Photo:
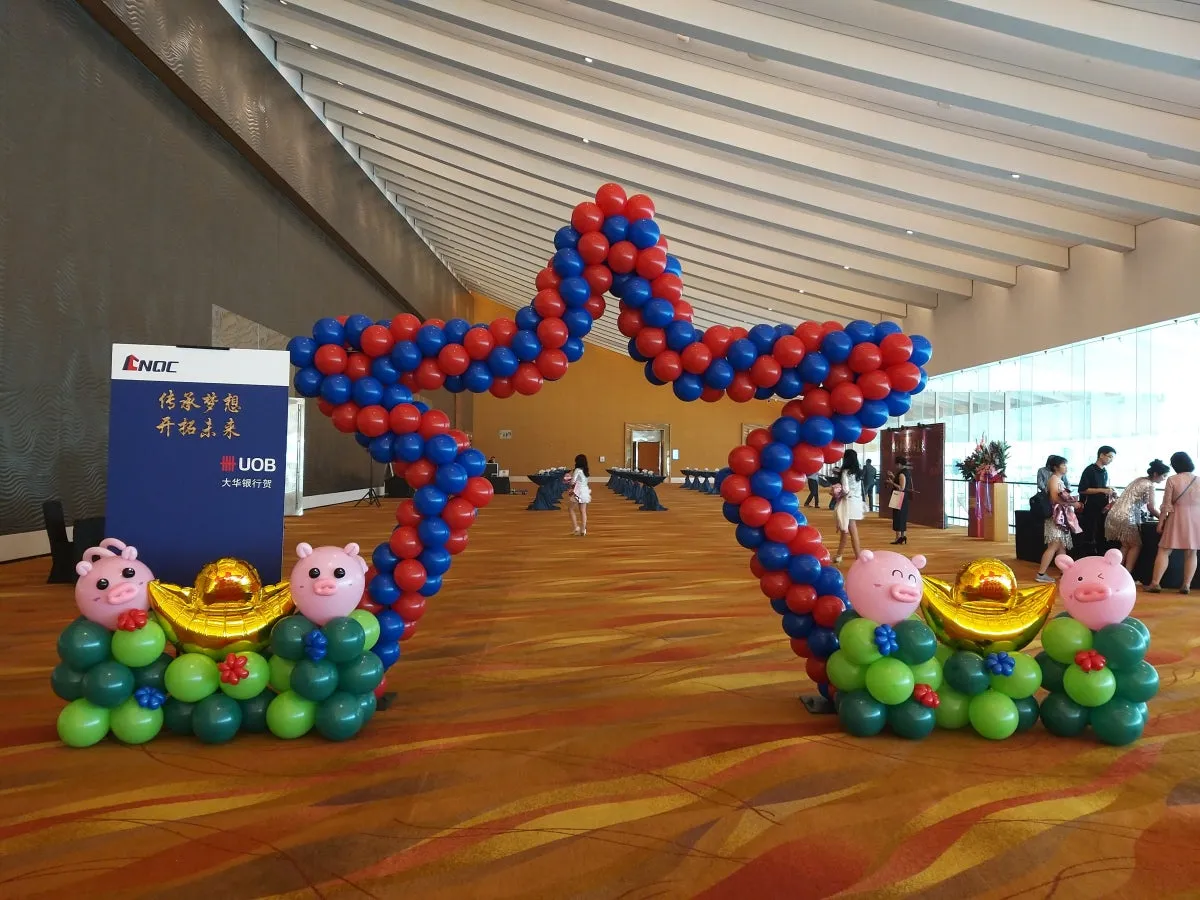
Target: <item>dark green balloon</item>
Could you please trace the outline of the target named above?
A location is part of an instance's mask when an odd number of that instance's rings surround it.
[[[854,619],[860,618],[859,614],[852,609],[845,609],[838,617],[835,622],[834,628],[835,634],[840,636],[840,632],[846,623]]]
[[[907,619],[894,626],[899,650],[898,655],[901,660],[911,665],[919,665],[934,657],[938,646],[936,637],[931,629],[922,621],[914,619]]]
[[[381,683],[384,673],[382,661],[373,653],[367,652],[362,654],[353,661],[339,667],[338,689],[357,695],[372,692]]]
[[[1137,703],[1144,703],[1156,695],[1159,687],[1159,677],[1156,668],[1143,659],[1137,666],[1114,673],[1116,677],[1116,696]]]
[[[1093,648],[1105,657],[1107,666],[1115,672],[1132,669],[1144,659],[1149,646],[1148,637],[1130,623],[1122,622],[1103,627],[1095,633]]]
[[[304,637],[316,628],[315,624],[302,615],[296,614],[279,620],[272,629],[270,644],[271,653],[293,661],[298,661],[304,658]]]
[[[968,696],[975,696],[986,692],[990,687],[990,678],[983,657],[976,653],[968,651],[957,651],[946,660],[943,667],[944,680],[954,689]]]
[[[74,669],[85,671],[97,664],[110,658],[111,654],[111,633],[101,625],[80,617],[65,628],[58,638],[57,648],[60,658]]]
[[[1053,693],[1060,693],[1065,690],[1063,679],[1068,666],[1058,662],[1051,657],[1043,650],[1036,655],[1035,659],[1042,671],[1042,688]]]
[[[320,702],[330,697],[338,688],[339,671],[336,665],[327,659],[317,661],[302,659],[293,669],[291,677],[291,689],[303,698],[315,702]]]
[[[1078,704],[1065,694],[1056,692],[1049,695],[1042,701],[1040,712],[1041,718],[1047,730],[1059,737],[1073,737],[1082,733],[1088,724],[1088,709]]]
[[[1013,701],[1017,708],[1019,718],[1017,729],[1017,733],[1028,730],[1034,726],[1039,718],[1039,706],[1037,701],[1033,696]]]
[[[84,672],[72,668],[64,662],[60,662],[51,672],[51,685],[54,692],[58,697],[68,702],[78,699],[83,696],[83,684]]]
[[[133,669],[136,687],[151,687],[166,693],[165,680],[165,672],[173,657],[165,653],[149,665]]]
[[[921,704],[915,700],[909,699],[898,705],[887,708],[887,721],[895,735],[909,739],[918,740],[928,736],[934,729],[936,722],[934,710]]]
[[[192,722],[196,704],[180,701],[174,698],[168,698],[163,706],[164,716],[164,728],[173,734],[185,736],[193,735]]]
[[[359,700],[360,710],[364,725],[368,722],[377,710],[377,699],[372,691],[359,696]]]
[[[114,660],[107,660],[91,667],[84,675],[82,681],[83,696],[93,704],[110,709],[117,707],[132,695],[135,687],[134,675],[130,668]]]
[[[243,719],[242,709],[238,701],[218,691],[196,703],[192,716],[192,730],[197,738],[206,744],[218,744],[230,741],[237,734]]]
[[[251,699],[238,701],[242,711],[242,721],[241,726],[242,730],[251,733],[264,733],[268,731],[266,716],[267,708],[276,695],[267,689]]]
[[[1145,726],[1145,718],[1139,708],[1140,704],[1115,696],[1112,700],[1090,711],[1090,723],[1097,738],[1105,743],[1116,746],[1124,746],[1140,738]]]
[[[1147,626],[1140,620],[1134,617],[1128,617],[1124,620],[1124,624],[1128,624],[1135,628],[1143,634],[1146,640],[1148,646],[1151,640],[1151,635]]]
[[[839,720],[847,733],[857,737],[869,737],[879,734],[883,729],[887,721],[886,707],[877,701],[865,690],[840,693],[841,700],[838,709]]]
[[[351,663],[364,653],[365,645],[365,630],[356,620],[346,617],[339,617],[328,621],[322,629],[327,641],[327,659],[336,664]]]
[[[358,697],[343,691],[339,691],[320,703],[317,708],[316,717],[316,729],[325,738],[335,741],[343,741],[354,737],[363,726],[362,708]]]

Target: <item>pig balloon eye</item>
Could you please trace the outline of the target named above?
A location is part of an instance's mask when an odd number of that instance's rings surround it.
[[[102,578],[97,581],[97,588],[101,590],[106,590],[109,586],[109,580]]]
[[[900,578],[904,578],[904,573],[897,569],[896,570],[892,570],[891,575]]]
[[[346,572],[344,568],[338,567],[333,572],[334,577],[340,579],[346,576]]]
[[[308,573],[309,577],[315,579],[320,577],[320,569],[315,567],[310,569]]]
[[[1079,576],[1077,580],[1080,582],[1083,582],[1084,580],[1084,576]]]
[[[911,573],[907,576],[911,582],[916,583],[917,579],[916,575]]]
[[[135,577],[136,573],[134,569],[130,567],[122,570],[122,576],[127,579],[131,579]]]

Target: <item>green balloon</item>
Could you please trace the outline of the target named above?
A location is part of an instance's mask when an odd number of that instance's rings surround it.
[[[1050,692],[1064,692],[1063,679],[1067,666],[1055,660],[1043,650],[1034,658],[1042,672],[1041,686]]]
[[[969,716],[972,727],[980,735],[991,740],[1003,740],[1015,733],[1020,721],[1019,712],[1012,698],[997,691],[989,690],[970,699]]]
[[[270,640],[270,649],[272,654],[294,661],[298,661],[304,658],[304,637],[316,628],[315,624],[302,615],[296,614],[280,619],[273,627]]]
[[[866,682],[866,667],[850,661],[844,650],[839,649],[829,656],[826,662],[826,669],[829,680],[839,691],[855,691],[865,688]]]
[[[1148,647],[1151,640],[1151,635],[1149,629],[1141,620],[1134,617],[1128,617],[1124,620],[1124,624],[1128,624],[1140,631],[1145,637]]]
[[[164,713],[162,708],[152,709],[141,707],[135,698],[131,697],[111,712],[110,723],[113,735],[123,743],[136,745],[146,743],[158,735],[164,725]]]
[[[1094,634],[1094,649],[1105,657],[1107,667],[1117,672],[1134,668],[1143,661],[1149,646],[1148,636],[1133,625],[1126,622],[1122,622],[1103,627]]]
[[[314,727],[316,714],[316,704],[302,697],[294,691],[288,691],[277,695],[271,700],[267,712],[267,726],[271,733],[280,739],[296,739],[308,733]]]
[[[192,720],[196,704],[181,701],[174,698],[168,698],[163,706],[164,718],[164,725],[167,731],[177,735],[188,736],[193,735]]]
[[[167,693],[165,682],[165,671],[174,658],[164,652],[155,660],[149,664],[133,670],[136,687],[152,687],[162,692]]]
[[[1031,696],[1013,700],[1017,709],[1019,717],[1017,732],[1022,732],[1032,728],[1039,718],[1039,706],[1036,698]]]
[[[956,651],[951,647],[947,645],[939,643],[936,649],[935,658],[944,666],[946,662]]]
[[[83,697],[93,704],[110,709],[117,707],[133,694],[135,684],[133,672],[126,666],[114,660],[107,660],[91,667],[84,675],[82,682]]]
[[[869,737],[879,734],[883,729],[887,721],[887,711],[885,706],[877,701],[865,691],[855,691],[839,695],[838,716],[844,731],[856,737]]]
[[[358,658],[365,650],[365,630],[357,621],[348,617],[338,617],[327,622],[322,629],[327,641],[327,649],[326,658],[335,664],[348,663]]]
[[[271,656],[268,662],[269,666],[269,686],[279,694],[291,690],[291,675],[296,663],[293,661],[280,656]]]
[[[338,670],[336,665],[326,658],[318,661],[304,659],[297,663],[292,672],[291,679],[292,690],[307,699],[318,703],[332,696],[338,686]]]
[[[197,703],[217,691],[220,681],[220,675],[216,661],[202,653],[188,652],[180,655],[168,665],[164,680],[168,693],[173,697],[184,702]]]
[[[1096,736],[1104,743],[1116,746],[1123,746],[1131,743],[1141,737],[1145,726],[1145,718],[1139,708],[1140,704],[1118,697],[1090,711],[1089,721]]]
[[[343,741],[352,738],[362,729],[363,721],[361,707],[358,697],[343,691],[339,691],[317,705],[316,726],[319,733],[328,740]]]
[[[1114,697],[1116,689],[1116,681],[1114,673],[1107,668],[1090,672],[1086,672],[1075,663],[1068,667],[1064,677],[1064,687],[1068,696],[1079,705],[1091,708],[1103,705]]]
[[[935,709],[935,717],[938,727],[950,730],[960,729],[966,726],[970,720],[969,715],[970,697],[945,685],[938,693],[940,703]]]
[[[1041,702],[1040,715],[1043,723],[1048,731],[1059,737],[1072,737],[1081,734],[1088,724],[1088,710],[1075,702],[1065,693],[1051,693]]]
[[[197,702],[192,715],[192,730],[197,738],[206,744],[219,744],[228,742],[236,735],[242,723],[242,709],[237,700],[222,693],[217,692]]]
[[[81,617],[77,619],[65,628],[58,638],[57,649],[61,660],[77,670],[84,671],[110,657],[112,633],[102,626]]]
[[[368,722],[377,710],[377,699],[372,691],[359,696],[359,701],[360,709],[364,725]]]
[[[275,695],[269,691],[264,691],[251,698],[239,701],[242,711],[242,730],[251,733],[264,733],[268,732],[267,719],[267,710]]]
[[[928,736],[934,729],[936,722],[935,711],[910,698],[899,705],[887,707],[887,721],[895,735],[908,739],[918,740]]]
[[[76,700],[83,696],[83,680],[85,673],[72,668],[64,662],[60,662],[51,672],[51,685],[54,692],[58,697],[68,702]]]
[[[874,641],[874,634],[878,624],[864,618],[857,618],[846,623],[839,638],[841,650],[845,652],[849,661],[859,665],[868,665],[882,658]]]
[[[1023,653],[1012,652],[1009,657],[1015,662],[1012,674],[1007,676],[994,674],[990,676],[991,688],[1004,694],[1015,700],[1029,698],[1038,690],[1042,682],[1042,670],[1033,658]]]
[[[103,707],[98,706],[83,698],[79,698],[73,701],[61,710],[57,720],[57,730],[59,738],[68,746],[79,748],[88,747],[97,743],[107,735],[110,725],[110,711]]]
[[[338,684],[338,690],[348,692],[356,695],[373,692],[383,679],[384,671],[382,661],[374,653],[364,652],[355,660],[339,667]]]
[[[357,609],[350,613],[350,618],[357,622],[363,629],[365,638],[363,651],[370,651],[378,641],[380,634],[378,619],[369,610]]]
[[[260,654],[248,651],[237,655],[246,657],[247,677],[240,679],[237,684],[231,684],[223,681],[219,682],[219,688],[224,694],[237,700],[247,700],[257,696],[266,690],[270,679],[270,667],[266,659]]]
[[[899,651],[898,658],[911,665],[918,665],[934,658],[938,647],[937,639],[933,632],[923,621],[916,619],[908,619],[894,625]]]
[[[943,664],[935,656],[920,664],[910,665],[915,684],[927,684],[932,690],[937,691],[942,687],[944,677]]]
[[[149,620],[143,627],[134,631],[119,630],[113,633],[111,641],[111,652],[115,659],[131,668],[140,668],[151,664],[163,654],[166,646],[166,636],[161,626],[155,621]]]
[[[835,636],[840,636],[845,624],[852,620],[860,618],[859,614],[852,609],[845,609],[838,617],[835,622],[834,628]]]
[[[971,651],[957,651],[950,656],[943,665],[944,682],[957,691],[972,697],[982,694],[990,688],[990,680],[983,657]]]
[[[1065,665],[1073,664],[1077,652],[1093,648],[1093,636],[1091,630],[1081,623],[1069,617],[1056,617],[1045,626],[1041,638],[1046,653],[1056,661]]]
[[[889,706],[897,705],[911,697],[915,683],[913,673],[910,667],[898,659],[889,657],[879,659],[866,669],[866,687],[871,696],[879,702]]]
[[[1156,695],[1159,687],[1159,677],[1156,668],[1144,660],[1131,669],[1114,672],[1116,680],[1116,696],[1137,703],[1144,703]]]

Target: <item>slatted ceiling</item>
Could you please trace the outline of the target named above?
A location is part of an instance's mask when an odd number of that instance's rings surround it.
[[[834,318],[903,319],[910,305],[936,310],[939,295],[970,297],[974,280],[1011,287],[1021,264],[1063,270],[1076,243],[1125,252],[1134,246],[1134,225],[1159,216],[1200,223],[1200,37],[1197,0],[1160,0],[1177,18],[1146,11],[1156,4],[1073,0],[972,0],[524,0],[246,0],[245,21],[275,37],[277,63],[300,72],[302,87],[430,243],[470,288],[516,307],[533,297],[535,276],[553,251],[553,235],[575,205],[608,179],[653,196],[664,233],[684,267],[685,291],[700,324]],[[597,324],[590,341],[624,348],[612,314]]]

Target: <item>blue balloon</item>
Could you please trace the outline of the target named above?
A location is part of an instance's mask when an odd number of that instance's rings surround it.
[[[444,574],[451,568],[452,556],[445,548],[431,548],[426,549],[418,556],[418,560],[425,569],[428,575],[439,576]]]
[[[450,375],[445,377],[442,387],[449,392],[454,393],[461,393],[465,388],[465,384],[461,375]]]
[[[411,403],[412,399],[412,394],[410,390],[403,385],[397,384],[387,386],[384,391],[381,403],[386,409],[390,410],[397,405]]]
[[[644,324],[650,327],[665,328],[674,320],[675,311],[670,302],[662,299],[653,299],[646,303],[642,311],[642,316]]]
[[[571,225],[565,225],[556,232],[553,240],[556,250],[571,249],[575,248],[581,236]]]
[[[781,442],[773,441],[763,447],[760,452],[760,461],[763,468],[776,473],[781,473],[792,467],[793,455],[789,446]]]
[[[534,361],[541,351],[542,345],[535,332],[528,330],[520,330],[514,334],[511,343],[511,348],[519,361]]]
[[[424,517],[437,517],[445,507],[449,499],[445,492],[432,485],[427,485],[415,491],[413,499],[415,508]]]
[[[797,554],[792,557],[788,567],[789,576],[795,584],[814,585],[821,573],[821,565],[818,559],[810,554]]]
[[[487,361],[488,368],[495,377],[509,377],[515,373],[519,365],[519,361],[514,352],[508,347],[496,347],[489,354]]]
[[[413,405],[423,414],[431,410],[428,404],[422,401],[418,401],[414,400]]]
[[[355,431],[354,437],[359,446],[365,448],[369,448],[371,438],[361,432]]]
[[[791,639],[806,639],[813,630],[813,619],[811,614],[798,614],[789,612],[782,617],[781,623],[784,631]]]
[[[375,614],[380,628],[380,635],[379,642],[384,643],[396,643],[404,633],[404,623],[402,617],[393,610],[384,610]]]
[[[393,451],[393,435],[389,433],[372,438],[368,447],[369,452],[373,460],[382,463],[388,463],[392,462],[394,458]]]
[[[750,526],[743,523],[737,526],[735,534],[737,540],[740,545],[748,549],[755,549],[763,543],[765,539],[762,529]]]
[[[754,393],[754,398],[761,400],[769,400],[774,394],[774,389],[769,387],[758,387]]]
[[[381,571],[372,578],[368,587],[368,593],[373,601],[383,606],[391,606],[400,596],[401,592],[392,575]]]
[[[493,382],[493,376],[487,363],[480,361],[472,361],[463,376],[463,381],[466,388],[473,393],[482,393],[488,391]]]
[[[439,466],[435,476],[434,485],[448,495],[458,495],[465,489],[468,479],[467,471],[455,461]]]
[[[372,555],[372,563],[378,572],[383,573],[391,573],[399,563],[399,559],[391,549],[389,543],[383,542],[376,546]]]
[[[615,215],[606,218],[600,230],[608,240],[610,244],[614,244],[618,242],[626,239],[630,224],[628,219],[622,215]]]
[[[631,338],[628,343],[627,347],[628,355],[635,361],[644,363],[648,361],[648,358],[640,353],[637,348],[635,340]]]
[[[418,535],[424,547],[439,547],[444,546],[450,535],[450,528],[443,519],[436,517],[424,518],[418,525]]]
[[[848,359],[853,346],[853,342],[847,333],[839,330],[829,332],[823,339],[821,345],[821,351],[830,363],[836,364],[844,362]]]
[[[887,404],[881,400],[865,400],[862,407],[857,414],[858,420],[864,428],[876,429],[885,425],[889,417]]]
[[[688,372],[684,372],[674,381],[673,390],[677,398],[685,402],[692,402],[699,399],[703,392],[704,384],[700,376]]]
[[[728,361],[722,358],[715,358],[710,363],[704,375],[705,386],[719,390],[725,390],[732,382],[735,376],[734,368]]]
[[[411,341],[402,341],[395,344],[391,352],[391,357],[393,364],[398,372],[403,373],[414,371],[419,365],[423,357],[422,353],[417,344]]]
[[[814,627],[808,638],[808,646],[813,656],[819,659],[826,659],[840,648],[840,642],[832,628]]]
[[[748,371],[760,354],[754,343],[747,338],[742,338],[733,342],[727,349],[726,358],[736,371]]]
[[[813,416],[801,423],[801,441],[816,447],[826,447],[834,440],[834,430],[832,421],[828,418],[820,416]]]
[[[740,505],[726,502],[722,506],[722,513],[725,519],[732,524],[737,525],[741,524],[740,509]]]
[[[348,317],[344,326],[345,341],[356,349],[361,349],[361,337],[364,330],[376,323],[367,316],[363,314],[355,314]]]
[[[626,238],[639,249],[645,249],[655,246],[661,237],[661,230],[657,222],[650,218],[643,218],[632,221],[629,225]]]
[[[383,385],[376,379],[370,376],[361,378],[353,384],[352,397],[355,403],[361,407],[376,405],[380,404],[383,396]]]
[[[771,425],[770,430],[774,440],[789,448],[796,446],[800,440],[800,422],[790,416],[781,416]]]
[[[298,370],[294,375],[293,382],[297,392],[302,396],[311,398],[319,395],[325,376],[315,368],[307,367]]]
[[[371,652],[375,654],[380,660],[385,670],[389,669],[399,658],[401,654],[400,645],[398,641],[385,642],[381,639],[372,647]]]
[[[520,330],[535,331],[538,325],[541,321],[541,317],[532,306],[526,306],[517,311],[514,318],[515,323]]]
[[[418,590],[419,594],[425,597],[431,597],[437,594],[441,590],[443,580],[441,575],[431,575],[427,575],[425,584]]]
[[[424,441],[418,433],[407,433],[394,436],[393,451],[396,458],[406,462],[415,462],[423,457]]]
[[[845,325],[845,331],[854,345],[867,342],[873,342],[875,338],[875,325],[864,320],[855,320]]]
[[[665,272],[671,274],[682,277],[682,266],[680,262],[675,256],[668,253]]]
[[[483,452],[475,448],[470,448],[460,452],[456,460],[457,464],[463,468],[468,477],[478,477],[483,475],[486,467],[486,458]]]
[[[399,380],[400,374],[397,370],[390,356],[377,357],[372,361],[371,368],[371,375],[385,387],[396,384]]]
[[[782,490],[782,479],[779,473],[765,469],[760,469],[750,477],[751,491],[756,495],[770,500],[777,496]]]
[[[415,342],[424,357],[435,357],[446,344],[446,336],[442,329],[435,325],[424,325],[417,332]]]
[[[318,320],[313,326],[313,339],[319,345],[326,345],[331,344],[341,346],[345,343],[345,332],[343,326],[335,318],[328,317]]]
[[[304,336],[292,337],[287,346],[290,356],[291,365],[298,368],[302,368],[311,365],[318,344],[314,339]]]
[[[385,328],[390,328],[391,323],[389,319],[382,319],[376,320],[376,324],[377,324]]]
[[[890,334],[901,333],[902,330],[900,326],[894,322],[888,321],[883,321],[874,326],[874,343],[882,343],[883,339]]]
[[[890,416],[897,417],[902,416],[910,410],[912,402],[911,394],[905,392],[893,390],[884,401]]]
[[[782,571],[786,569],[791,555],[787,545],[782,543],[770,541],[765,541],[757,549],[757,558],[765,569],[769,571]]]
[[[909,359],[910,362],[919,367],[925,366],[930,360],[932,356],[932,344],[927,338],[921,335],[912,335],[910,339],[913,346],[913,351]]]
[[[806,524],[799,517],[800,504],[797,496],[795,493],[784,491],[771,501],[772,509],[773,512],[782,512],[791,514],[797,517],[798,525]]]
[[[782,371],[780,378],[774,387],[775,393],[779,396],[786,399],[792,399],[802,394],[804,382],[795,368],[787,368]]]
[[[443,330],[448,344],[451,343],[461,344],[467,332],[470,330],[471,326],[467,321],[461,318],[453,318],[446,322]]]
[[[328,402],[336,406],[348,402],[352,393],[352,383],[348,376],[339,374],[325,377],[321,385],[320,392],[322,397]]]
[[[587,302],[591,295],[591,287],[583,277],[573,276],[562,280],[557,289],[559,295],[568,307],[581,307]]]
[[[570,337],[564,344],[561,349],[570,364],[575,362],[584,355],[584,343],[580,338]]]
[[[795,327],[791,325],[781,323],[775,326],[776,338],[795,334]]]
[[[785,600],[780,598],[770,600],[770,606],[774,612],[781,616],[789,613],[790,611]]]
[[[662,386],[667,383],[657,377],[653,370],[653,360],[647,360],[644,365],[644,373],[645,377],[649,383],[655,386]]]
[[[677,352],[681,352],[688,346],[698,340],[695,327],[685,320],[677,320],[670,323],[666,328],[666,341],[669,348]]]
[[[797,368],[798,374],[804,383],[813,384],[820,384],[828,377],[830,369],[830,362],[821,352],[813,352],[806,355]]]
[[[425,441],[424,456],[436,465],[441,466],[453,462],[458,454],[457,442],[450,434],[436,434]]]
[[[727,466],[718,470],[714,480],[717,488],[719,490],[721,485],[728,476],[732,474],[732,470]]]
[[[555,272],[563,279],[581,275],[586,267],[583,259],[574,247],[557,250],[552,259],[552,266]]]
[[[832,419],[834,440],[845,444],[855,443],[861,435],[863,428],[857,415],[833,414]]]
[[[920,371],[920,380],[918,384],[911,392],[912,396],[918,394],[925,390],[928,382],[928,377],[923,367]]]
[[[841,573],[835,566],[822,566],[819,574],[812,585],[819,595],[841,595],[844,591],[844,579]]]
[[[589,312],[581,307],[567,309],[562,317],[570,335],[576,337],[582,337],[588,334],[593,326],[593,319]]]
[[[623,300],[625,287],[632,278],[637,277],[635,273],[613,273],[612,278],[612,283],[608,292],[613,296]]]
[[[817,689],[819,694],[826,699],[831,699],[830,694],[831,685],[827,682],[819,682],[817,685]],[[835,712],[838,705],[835,701]]]
[[[750,330],[748,339],[752,342],[760,355],[770,354],[773,349],[776,340],[778,336],[776,332],[775,327],[767,324],[760,324],[755,326]]]
[[[652,290],[649,280],[633,274],[624,284],[620,298],[628,308],[639,309],[649,304],[652,298]]]

